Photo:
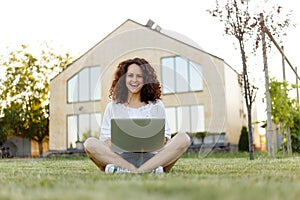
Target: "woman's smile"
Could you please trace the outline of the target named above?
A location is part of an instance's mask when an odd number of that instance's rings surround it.
[[[133,64],[129,66],[126,75],[126,85],[128,89],[129,92],[135,94],[140,92],[142,88],[144,83],[143,78],[143,72],[139,65]]]

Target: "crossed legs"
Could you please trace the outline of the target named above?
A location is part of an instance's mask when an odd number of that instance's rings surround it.
[[[175,135],[158,153],[138,168],[137,168],[132,164],[127,161],[117,154],[110,150],[110,141],[103,142],[95,138],[88,138],[84,144],[85,149],[87,154],[92,161],[96,164],[101,171],[104,171],[106,165],[112,163],[117,165],[122,168],[125,168],[129,170],[134,173],[148,172],[160,166],[164,167],[164,171],[167,172],[173,167],[176,162],[186,150],[190,144],[190,137],[185,133],[182,132]]]

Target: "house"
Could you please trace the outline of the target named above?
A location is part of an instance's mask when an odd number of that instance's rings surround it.
[[[179,130],[194,132],[225,133],[225,139],[233,145],[238,143],[240,133],[243,125],[246,125],[246,116],[244,107],[240,77],[238,73],[222,59],[206,52],[194,42],[181,34],[163,29],[150,20],[144,25],[128,19],[102,40],[71,64],[62,72],[52,79],[50,85],[50,121],[49,150],[65,150],[75,148],[78,141],[83,141],[90,136],[99,137],[102,118],[107,104],[110,100],[108,96],[113,74],[119,62],[129,58],[142,57],[149,61],[156,70],[162,85],[162,99],[166,107],[167,119],[174,134]]]
[[[10,156],[15,157],[36,157],[40,156],[39,153],[39,147],[38,142],[35,141],[24,137],[19,135],[14,135],[8,137],[6,142],[3,145],[8,149]],[[49,146],[48,137],[46,137],[42,145],[43,147],[43,153],[45,153],[49,150]]]

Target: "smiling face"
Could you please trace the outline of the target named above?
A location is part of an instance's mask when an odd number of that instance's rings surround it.
[[[143,74],[143,72],[141,68],[136,64],[131,64],[128,68],[126,75],[126,86],[128,90],[128,92],[132,94],[136,94],[140,93],[144,83]]]

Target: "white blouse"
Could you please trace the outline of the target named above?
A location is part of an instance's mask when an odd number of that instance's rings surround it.
[[[111,138],[111,118],[166,118],[165,109],[163,102],[160,100],[155,101],[157,102],[150,102],[146,105],[138,108],[134,108],[128,107],[123,104],[119,103],[111,102],[107,105],[104,115],[101,129],[100,138],[101,142]],[[171,132],[167,120],[165,123],[165,135],[169,140],[171,137]]]

